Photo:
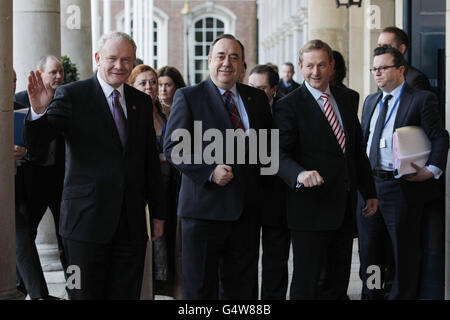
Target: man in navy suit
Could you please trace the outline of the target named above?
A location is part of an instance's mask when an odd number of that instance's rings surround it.
[[[437,180],[446,168],[449,140],[448,133],[445,129],[439,113],[437,98],[433,93],[415,89],[405,81],[405,62],[401,52],[389,46],[375,48],[372,73],[380,91],[370,95],[365,99],[361,122],[366,150],[369,156],[379,200],[379,210],[376,215],[366,219],[358,218],[359,244],[361,266],[360,273],[363,283],[362,299],[382,299],[384,295],[383,285],[385,265],[385,244],[390,242],[393,248],[395,264],[395,274],[389,299],[416,299],[418,293],[421,256],[421,230],[424,208],[430,200],[438,198],[441,191]],[[394,177],[394,154],[392,137],[394,130],[406,126],[418,126],[422,128],[432,143],[431,152],[425,167],[413,166],[418,172],[412,177]],[[381,287],[366,282],[372,271],[368,270],[369,265],[380,267]]]
[[[160,209],[161,176],[152,116],[152,104],[149,96],[125,84],[132,69],[135,58],[136,46],[132,38],[123,33],[116,32],[102,36],[95,57],[99,71],[91,78],[62,86],[56,90],[54,97],[50,87],[44,85],[39,71],[30,73],[28,91],[32,108],[25,126],[25,137],[30,145],[37,147],[49,141],[60,131],[64,134],[66,142],[66,158],[65,175],[61,206],[60,230],[69,265],[78,266],[82,282],[68,289],[70,299],[139,299],[144,265],[145,250],[147,239],[145,208],[147,202],[154,222],[153,239],[160,237],[163,231],[164,216]]]
[[[299,66],[305,80],[302,86],[276,102],[274,109],[274,126],[279,129],[280,143],[280,168],[278,174],[289,187],[287,193],[287,223],[291,233],[294,269],[290,292],[290,299],[319,299],[325,297],[329,299],[349,299],[346,295],[350,276],[354,224],[358,189],[363,195],[367,205],[363,213],[365,217],[374,214],[378,205],[369,163],[363,148],[361,130],[355,111],[355,102],[348,90],[329,84],[333,71],[333,55],[330,46],[321,40],[311,40],[302,47],[299,57]],[[326,277],[319,287],[318,283],[323,267]]]
[[[204,160],[202,156],[209,143],[195,141],[192,152],[184,150],[183,157],[189,157],[189,152],[193,155],[186,161],[177,161],[179,143],[172,134],[178,129],[186,130],[191,137],[202,134],[209,129],[217,129],[224,138],[226,130],[270,129],[271,117],[267,96],[262,91],[237,82],[242,71],[244,60],[244,48],[233,35],[222,35],[212,43],[208,58],[210,77],[197,85],[177,90],[167,127],[164,151],[166,157],[182,174],[178,211],[182,224],[182,257],[183,299],[258,299],[258,262],[260,211],[260,201],[259,164],[239,164],[227,158],[229,149],[223,148],[223,161],[219,163],[211,163]],[[201,121],[201,129],[194,134],[195,125],[194,121]]]

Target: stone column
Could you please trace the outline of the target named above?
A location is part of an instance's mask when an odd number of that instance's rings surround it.
[[[92,51],[94,54],[97,50],[97,45],[100,35],[99,13],[99,0],[91,0],[91,27],[92,47]],[[91,71],[95,71],[97,67],[95,61],[94,55],[92,55],[92,60],[93,70]]]
[[[107,33],[111,32],[111,0],[103,0],[103,34],[107,34]]]
[[[15,236],[14,179],[14,161],[12,157],[13,143],[13,83],[12,79],[13,47],[12,33],[13,27],[13,0],[4,0],[0,2],[0,37],[2,41],[0,48],[0,73],[2,76],[0,78],[0,253],[0,300],[19,299],[24,297],[16,289]]]
[[[47,54],[51,54],[59,57],[61,52],[60,25],[60,0],[13,0],[14,17],[13,30],[13,51],[14,65],[17,75],[17,91],[26,89],[28,75],[31,70],[35,70],[37,63],[41,57]]]
[[[124,0],[124,16],[125,14],[124,21],[124,32],[130,35],[131,35],[131,0]]]
[[[340,52],[345,58],[348,57],[348,9],[345,7],[336,8],[336,4],[335,1],[323,0],[308,0],[309,39],[320,39],[329,44],[332,49]]]
[[[82,0],[61,0],[61,55],[67,55],[77,67],[79,73],[80,79],[84,79],[88,77],[92,76],[92,42],[91,19],[91,10],[90,1]]]

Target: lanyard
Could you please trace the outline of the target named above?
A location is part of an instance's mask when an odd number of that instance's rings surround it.
[[[393,107],[390,112],[389,115],[382,128],[383,131],[386,125],[389,121],[392,116],[393,113],[397,106],[401,96],[403,92],[405,87],[406,87],[406,81],[405,81],[400,91],[399,95],[396,100]],[[382,106],[382,103],[383,99],[380,99],[379,105],[379,109],[381,113]]]

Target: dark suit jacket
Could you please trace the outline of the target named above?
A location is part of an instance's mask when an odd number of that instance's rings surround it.
[[[229,164],[233,169],[234,178],[225,188],[208,181],[217,164],[207,164],[202,160],[202,164],[175,164],[170,154],[179,143],[170,139],[174,130],[182,128],[188,131],[190,136],[194,138],[194,121],[202,121],[202,134],[209,129],[218,129],[222,133],[225,147],[225,135],[226,129],[233,129],[231,121],[219,91],[210,78],[195,86],[183,88],[176,91],[171,113],[167,125],[164,146],[164,152],[166,157],[182,174],[178,211],[178,216],[209,220],[228,221],[236,221],[241,215],[244,208],[250,208],[257,211],[259,207],[258,197],[260,189],[259,178],[259,164],[251,165]],[[265,92],[243,84],[237,83],[237,89],[245,105],[249,119],[250,127],[257,130],[263,128],[268,129],[271,125],[271,118],[269,106]],[[201,150],[210,144],[210,141],[202,143]],[[223,154],[223,160],[226,165],[226,151],[224,147]],[[191,139],[194,146],[193,138]]]
[[[329,123],[319,105],[305,85],[302,86],[277,102],[275,109],[274,120],[275,127],[279,128],[280,138],[280,166],[279,175],[289,187],[287,194],[287,203],[288,225],[291,229],[307,231],[337,230],[342,224],[348,204],[352,213],[356,210],[357,188],[365,199],[376,198],[376,194],[369,162],[363,147],[361,128],[353,105],[354,101],[346,89],[330,86],[331,92],[336,101],[342,118],[346,139],[346,153],[343,153]],[[304,187],[296,188],[298,174],[305,170],[317,170],[324,179],[324,183],[320,186],[309,188]],[[346,202],[350,192],[350,204]]]
[[[394,129],[406,126],[421,126],[432,143],[432,149],[427,164],[433,165],[438,167],[444,171],[446,167],[449,144],[449,136],[443,124],[439,111],[437,98],[433,93],[426,91],[414,89],[408,84],[404,90],[399,103],[397,113],[394,124]],[[364,143],[366,146],[369,136],[370,122],[374,111],[382,96],[382,92],[378,92],[368,96],[364,103],[361,122],[364,139]],[[436,192],[437,180],[431,179],[421,183],[412,183],[424,192],[431,193]],[[407,181],[400,180],[405,183]]]
[[[405,79],[409,86],[410,86],[417,89],[429,91],[433,91],[432,90],[429,80],[426,75],[417,69],[410,65],[406,65],[405,70]]]
[[[282,97],[288,94],[297,88],[301,85],[293,80],[291,86],[287,87],[284,83],[282,79],[280,79],[278,86],[277,95],[278,97]]]
[[[161,176],[152,117],[151,101],[149,96],[127,85],[123,86],[127,109],[127,124],[128,136],[126,148],[122,147],[114,121],[105,96],[95,74],[92,78],[68,84],[57,89],[46,114],[38,120],[25,122],[25,137],[30,145],[38,146],[42,142],[51,140],[59,131],[64,134],[66,141],[66,166],[61,208],[60,233],[63,237],[73,240],[97,243],[106,243],[111,240],[117,228],[122,210],[124,207],[132,242],[146,242],[145,205],[148,201],[152,218],[165,218],[159,209],[159,193],[161,189]]]
[[[40,144],[38,148],[33,148],[33,146],[27,146],[27,151],[26,160],[35,165],[44,166],[55,165],[57,170],[55,173],[58,177],[56,179],[61,181],[64,173],[65,153],[64,138],[62,134],[58,134],[56,138],[46,144]],[[26,90],[15,93],[14,100],[29,108],[31,106],[30,103],[28,94]]]

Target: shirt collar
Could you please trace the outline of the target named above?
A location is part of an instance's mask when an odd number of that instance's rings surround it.
[[[384,102],[385,97],[390,94],[391,95],[393,96],[392,99],[394,102],[400,94],[402,88],[405,82],[404,80],[401,84],[389,93],[383,91],[383,95],[382,99]]]
[[[236,84],[234,84],[233,87],[227,90],[223,89],[219,87],[217,87],[221,95],[222,97],[223,95],[226,91],[231,91],[234,97],[237,97],[238,95]]]
[[[124,99],[124,86],[122,83],[118,88],[114,88],[107,83],[100,77],[98,71],[97,74],[97,78],[102,89],[107,99],[108,98],[109,98],[115,89],[119,91],[121,97]]]
[[[305,84],[310,93],[311,93],[316,101],[322,96],[323,92],[310,86],[308,82],[305,79]],[[330,97],[331,95],[331,93],[329,85],[328,85],[326,90],[325,91]]]

